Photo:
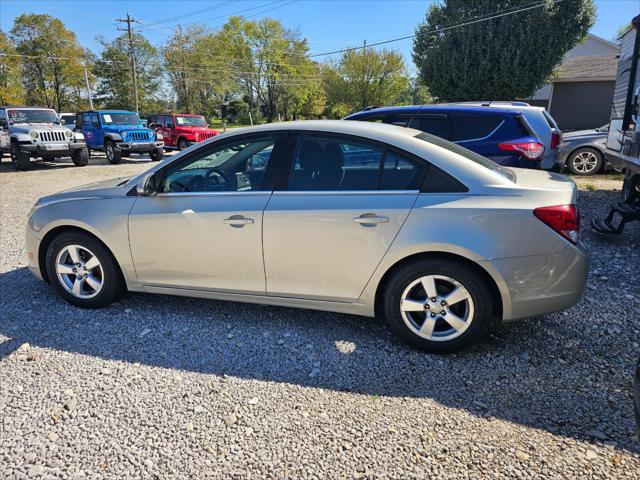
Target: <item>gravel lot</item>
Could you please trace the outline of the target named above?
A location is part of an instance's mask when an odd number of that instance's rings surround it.
[[[23,236],[27,213],[38,196],[105,178],[139,173],[150,165],[145,161],[131,161],[112,167],[102,157],[83,169],[64,163],[42,165],[29,172],[14,172],[5,158],[0,167],[0,478],[365,478],[640,478],[640,447],[634,442],[630,382],[640,346],[640,224],[633,225],[619,238],[597,238],[586,225],[591,215],[604,213],[621,188],[621,179],[611,176],[580,180],[583,238],[594,260],[586,294],[580,304],[566,312],[506,325],[481,345],[455,356],[419,354],[390,337],[382,323],[356,316],[133,293],[112,307],[90,312],[64,304],[48,286],[35,280],[24,267]]]

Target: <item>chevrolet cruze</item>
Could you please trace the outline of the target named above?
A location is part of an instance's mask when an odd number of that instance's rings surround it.
[[[135,178],[112,180],[41,198],[32,209],[26,234],[26,250],[30,268],[37,277],[51,284],[60,296],[77,307],[96,308],[113,302],[127,290],[316,309],[385,318],[395,332],[412,345],[433,352],[449,352],[475,343],[496,324],[568,308],[580,299],[586,283],[588,259],[578,239],[577,186],[567,177],[543,171],[504,168],[460,146],[410,128],[356,121],[311,121],[274,124],[238,130],[191,147]]]

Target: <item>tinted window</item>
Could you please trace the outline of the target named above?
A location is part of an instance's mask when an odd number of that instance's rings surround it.
[[[391,151],[387,151],[384,160],[383,170],[381,174],[379,188],[382,190],[415,190],[419,189],[424,174],[425,164],[403,156]]]
[[[83,123],[82,122],[83,115],[79,113],[76,116],[76,128],[82,128]]]
[[[173,129],[174,127],[173,117],[171,116],[166,116],[164,117],[165,123],[165,127],[169,129]]]
[[[502,167],[496,163],[472,151],[461,146],[430,134],[425,133],[421,133],[415,136],[420,139],[444,148],[464,157],[493,171],[514,182],[517,176],[510,170]]]
[[[91,113],[91,126],[95,128],[99,128],[99,122],[97,113],[93,113],[92,115]]]
[[[276,135],[239,139],[210,148],[197,150],[182,161],[168,167],[160,188],[160,192],[214,192],[237,191],[255,191],[263,188],[265,174],[276,140]]]
[[[154,115],[150,115],[148,118],[148,124],[155,124],[156,122],[155,116]]]
[[[379,170],[383,152],[382,148],[338,137],[324,136],[310,136],[302,135],[299,140],[289,179],[290,190],[297,191],[348,190],[375,190],[377,187]]]
[[[467,141],[477,139],[483,139],[492,133],[503,121],[503,117],[491,116],[453,115],[456,131],[456,141]]]
[[[444,138],[450,138],[450,131],[448,119],[446,115],[418,115],[414,116],[410,115],[400,115],[392,117],[391,124],[403,126],[407,126]]]
[[[82,124],[86,127],[90,127],[91,125],[91,114],[89,113],[84,113],[83,115]]]

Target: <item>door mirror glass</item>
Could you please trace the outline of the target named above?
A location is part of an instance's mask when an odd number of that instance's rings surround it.
[[[154,172],[148,174],[144,176],[138,184],[136,188],[137,194],[140,196],[154,196],[157,192],[158,184],[157,186],[159,176]]]

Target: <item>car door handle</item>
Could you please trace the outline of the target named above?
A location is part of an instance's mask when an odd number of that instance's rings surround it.
[[[387,223],[389,222],[389,217],[384,216],[380,216],[373,214],[364,214],[360,216],[353,219],[353,221],[359,224],[364,225]]]
[[[247,218],[241,215],[232,215],[232,216],[223,220],[224,223],[230,225],[234,227],[243,227],[244,225],[253,224],[255,219],[251,218]]]

